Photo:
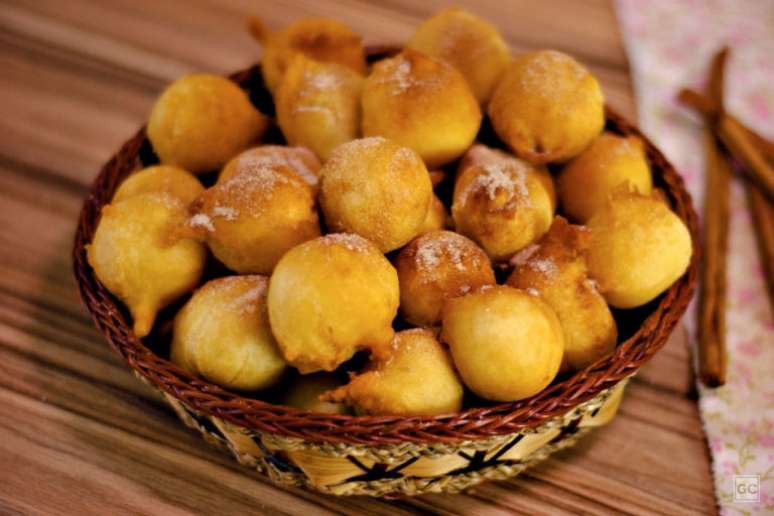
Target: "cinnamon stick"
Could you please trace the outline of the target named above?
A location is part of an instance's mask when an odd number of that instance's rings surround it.
[[[771,306],[774,310],[774,204],[758,191],[756,187],[748,182],[746,186],[748,197],[748,201],[753,217],[761,262],[763,267]],[[764,138],[752,130],[746,129],[750,139],[761,152],[770,164],[774,166],[774,142]]]
[[[709,119],[714,120],[718,136],[730,153],[743,165],[742,172],[760,188],[770,201],[774,203],[774,165],[767,160],[761,147],[763,141],[767,146],[772,144],[757,135],[737,119],[718,108],[709,98],[689,89],[682,89],[678,97],[681,102],[696,109]]]
[[[717,133],[724,145],[730,152],[743,166],[742,170],[768,198],[772,202],[774,202],[774,168],[764,157],[761,151],[750,139],[745,127],[737,120],[727,116],[721,116],[717,124]]]
[[[745,185],[749,207],[753,217],[753,225],[756,235],[760,259],[764,272],[771,307],[774,308],[774,203],[761,193],[756,184],[746,179]],[[711,101],[700,93],[690,89],[684,89],[680,92],[679,100],[686,105],[695,109],[704,115],[706,120],[712,120],[717,114],[718,106],[713,106]],[[721,113],[719,117],[728,117],[743,128],[747,138],[758,150],[770,166],[774,166],[774,142],[763,137],[751,129],[743,125],[734,117],[727,113]]]
[[[747,184],[747,191],[748,203],[752,212],[761,263],[763,267],[770,302],[770,306],[774,309],[774,205],[753,185]]]
[[[699,366],[700,378],[706,385],[714,387],[725,384],[726,374],[725,317],[726,293],[726,253],[728,240],[729,186],[731,174],[730,164],[719,150],[716,139],[711,127],[707,126],[704,132],[704,142],[706,165],[706,183],[703,216],[703,259],[701,273],[701,283],[699,325]]]
[[[706,99],[711,114],[705,114],[704,140],[705,160],[705,191],[703,217],[703,259],[701,271],[701,283],[699,317],[699,377],[706,386],[715,387],[725,384],[727,360],[725,336],[726,332],[725,310],[726,306],[726,257],[728,244],[729,202],[729,187],[732,170],[730,163],[720,149],[714,131],[718,117],[723,115],[723,83],[725,64],[728,52],[724,48],[714,56],[711,64]]]

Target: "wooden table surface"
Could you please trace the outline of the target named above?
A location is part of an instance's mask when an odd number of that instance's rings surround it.
[[[391,502],[360,498],[334,498],[302,490],[277,488],[208,445],[179,423],[164,403],[136,380],[97,334],[78,300],[70,269],[70,249],[77,212],[99,167],[144,120],[154,99],[166,83],[191,70],[232,71],[253,63],[261,54],[243,29],[246,14],[260,14],[270,26],[280,26],[305,15],[323,14],[341,19],[374,43],[402,41],[419,21],[439,8],[443,2],[407,0],[321,2],[317,0],[250,1],[246,0],[71,0],[65,1],[0,1],[0,310],[0,513],[92,514],[147,513],[406,513],[424,511],[456,513],[705,513],[715,511],[708,457],[692,388],[685,337],[679,334],[631,383],[616,421],[511,482],[485,484],[466,495],[433,495]],[[606,2],[528,2],[459,0],[498,25],[515,51],[549,46],[574,53],[598,75],[611,104],[633,119],[634,105],[627,65],[612,7]]]

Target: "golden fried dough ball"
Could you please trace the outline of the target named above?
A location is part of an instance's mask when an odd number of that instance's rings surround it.
[[[418,52],[408,49],[392,58],[385,59],[376,63],[363,88],[362,99],[363,118],[362,127],[364,136],[383,136],[417,151],[428,167],[436,167],[456,159],[471,145],[480,127],[481,115],[479,106],[463,76],[450,64],[430,58]]]
[[[618,308],[633,308],[649,302],[667,289],[686,272],[692,255],[691,236],[683,221],[658,198],[632,193],[617,194],[589,220],[588,227],[592,233],[592,239],[587,258],[590,276],[597,281],[601,292],[609,304]]]
[[[543,168],[477,143],[466,154],[461,161],[454,189],[452,211],[456,231],[474,239],[493,260],[502,260],[530,244],[544,234],[551,225],[554,206],[550,190],[545,187],[550,178]]]
[[[345,66],[360,74],[364,74],[366,69],[365,53],[361,37],[341,22],[327,18],[312,17],[299,20],[278,31],[268,31],[258,18],[252,17],[249,27],[253,36],[262,43],[263,51],[261,65],[264,81],[270,92],[275,93],[278,88],[291,61],[296,55],[301,54],[320,62],[335,63]]]
[[[406,47],[448,62],[457,68],[467,80],[477,100],[483,104],[488,100],[495,85],[511,60],[510,52],[506,43],[495,27],[473,14],[458,8],[449,8],[440,11],[422,23],[407,42]]]
[[[431,326],[440,322],[443,307],[447,300],[473,291],[482,286],[495,284],[495,278],[488,256],[474,242],[463,236],[452,231],[436,230],[424,234],[416,238],[400,251],[395,263],[400,283],[400,311],[407,321],[420,326]]]
[[[269,387],[278,381],[287,366],[279,353],[269,325],[266,303],[267,277],[251,275],[224,277],[210,281],[196,291],[192,297],[175,317],[173,337],[171,347],[171,359],[179,366],[212,382],[224,387],[242,390],[257,390]]]
[[[428,210],[426,217],[418,233],[419,235],[430,231],[442,229],[447,225],[448,214],[444,205],[440,199],[435,195],[433,195],[430,207]]]
[[[464,389],[456,373],[451,359],[448,353],[429,331],[421,329],[412,329],[396,333],[391,343],[374,355],[371,362],[365,371],[352,377],[349,384],[327,394],[323,399],[342,402],[354,407],[358,414],[407,416],[422,415],[437,415],[455,412],[461,409]]]
[[[591,143],[585,150],[566,165],[560,174],[558,179],[559,193],[564,211],[574,220],[585,223],[599,209],[604,205],[612,194],[621,187],[647,195],[652,192],[652,179],[642,140],[636,136],[619,136],[609,132],[604,132]]]
[[[230,269],[240,273],[252,273],[269,274],[282,255],[297,244],[319,236],[320,230],[314,196],[312,188],[290,168],[280,164],[273,165],[241,163],[238,167],[246,169],[225,181],[218,183],[201,194],[190,206],[191,213],[190,226],[206,242],[216,258]]]
[[[394,332],[391,325],[397,312],[399,301],[399,285],[396,271],[375,245],[360,236],[352,234],[330,234],[296,246],[285,254],[276,266],[270,281],[268,303],[271,326],[284,358],[304,374],[321,370],[332,371],[349,358],[358,350],[384,344],[390,341]]]
[[[320,396],[327,392],[343,386],[337,375],[330,373],[313,373],[315,374],[301,375],[293,379],[286,393],[283,403],[285,405],[306,410],[313,412],[335,414],[344,414],[348,413],[347,407],[343,404],[320,400]]]
[[[306,148],[298,146],[294,147],[279,145],[262,145],[246,150],[230,160],[221,171],[218,177],[218,183],[224,182],[232,177],[245,171],[249,172],[264,166],[284,165],[291,169],[308,184],[316,192],[318,188],[319,178],[319,171],[321,164],[313,152]]]
[[[289,144],[306,146],[324,161],[328,159],[333,148],[358,137],[360,132],[360,99],[364,78],[349,68],[333,63],[318,62],[298,54],[290,64],[275,96],[278,123]]]
[[[427,169],[418,155],[413,150],[381,137],[372,137],[352,141],[337,147],[321,170],[320,204],[328,227],[334,231],[356,233],[370,240],[384,253],[402,246],[419,233],[431,204],[433,192]]]
[[[140,194],[158,192],[164,192],[179,198],[187,205],[193,200],[205,189],[196,177],[183,169],[174,166],[158,165],[145,168],[134,173],[121,183],[113,197],[112,202],[115,203]]]
[[[478,292],[455,298],[447,302],[444,312],[442,330],[442,340],[449,344],[455,364],[465,385],[480,397],[496,401],[515,401],[535,395],[549,385],[559,370],[562,361],[564,338],[561,326],[555,313],[544,301],[523,291],[507,286],[482,287]]]
[[[519,156],[533,163],[562,162],[578,154],[602,131],[605,122],[603,94],[595,77],[570,56],[553,50],[544,50],[521,55],[508,67],[495,89],[488,107],[488,112],[497,135]]]
[[[253,107],[247,95],[237,84],[223,77],[206,74],[192,74],[178,79],[165,89],[152,108],[147,128],[147,135],[162,164],[175,165],[196,174],[219,169],[233,156],[263,136],[268,126],[268,119]]]
[[[589,246],[590,232],[583,227],[570,225],[561,217],[557,217],[548,233],[536,244],[525,249],[514,257],[515,269],[507,280],[507,284],[541,297],[557,314],[565,336],[564,359],[564,368],[576,370],[581,369],[613,351],[616,344],[617,333],[616,324],[605,300],[598,291],[594,282],[589,279],[584,254]]]
[[[195,287],[205,267],[206,249],[196,240],[176,237],[179,228],[185,225],[187,218],[185,203],[178,198],[162,192],[136,195],[102,208],[101,217],[91,243],[88,247],[88,260],[96,275],[106,288],[127,305],[134,321],[134,333],[142,339],[151,331],[157,312]]]

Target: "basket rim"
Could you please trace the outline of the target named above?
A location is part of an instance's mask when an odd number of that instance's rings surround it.
[[[137,338],[124,318],[116,300],[97,279],[86,259],[86,246],[92,239],[102,206],[108,203],[121,180],[139,165],[138,155],[145,141],[145,127],[140,128],[101,169],[83,203],[73,244],[73,271],[82,301],[93,321],[112,347],[136,373],[158,389],[197,411],[255,431],[302,439],[311,442],[369,445],[452,443],[509,434],[536,427],[567,412],[632,375],[662,347],[687,308],[695,289],[699,257],[698,220],[682,178],[657,147],[630,122],[606,105],[606,123],[619,132],[638,136],[644,142],[656,185],[660,186],[671,203],[674,211],[685,223],[691,235],[693,251],[688,269],[662,296],[657,305],[631,337],[617,346],[614,352],[535,395],[521,401],[469,408],[455,413],[433,416],[360,416],[316,413],[245,397],[194,376],[152,352]],[[260,74],[260,64],[230,75],[231,80],[243,85]],[[370,56],[387,53],[392,47],[382,46],[368,51]]]

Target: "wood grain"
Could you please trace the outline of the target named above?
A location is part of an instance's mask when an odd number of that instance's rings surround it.
[[[401,41],[417,22],[445,3],[438,1],[391,0],[380,2],[352,0],[324,4],[313,0],[258,2],[243,0],[199,1],[73,0],[66,2],[17,0],[0,2],[0,102],[5,116],[0,117],[0,425],[0,513],[47,514],[190,513],[397,514],[427,512],[455,514],[704,513],[715,511],[708,457],[695,403],[685,338],[678,334],[631,384],[615,422],[511,482],[485,484],[466,495],[434,495],[391,502],[361,498],[334,498],[296,489],[279,489],[205,444],[198,436],[181,426],[166,405],[132,376],[96,333],[78,301],[70,270],[70,245],[80,204],[101,163],[142,123],[155,96],[167,82],[191,70],[230,71],[253,63],[261,54],[243,29],[245,14],[260,14],[269,25],[280,25],[309,14],[336,16],[365,35],[369,42]],[[634,112],[630,79],[613,12],[607,2],[461,2],[498,25],[515,51],[541,47],[555,47],[577,55],[599,76],[611,105],[633,118]]]

